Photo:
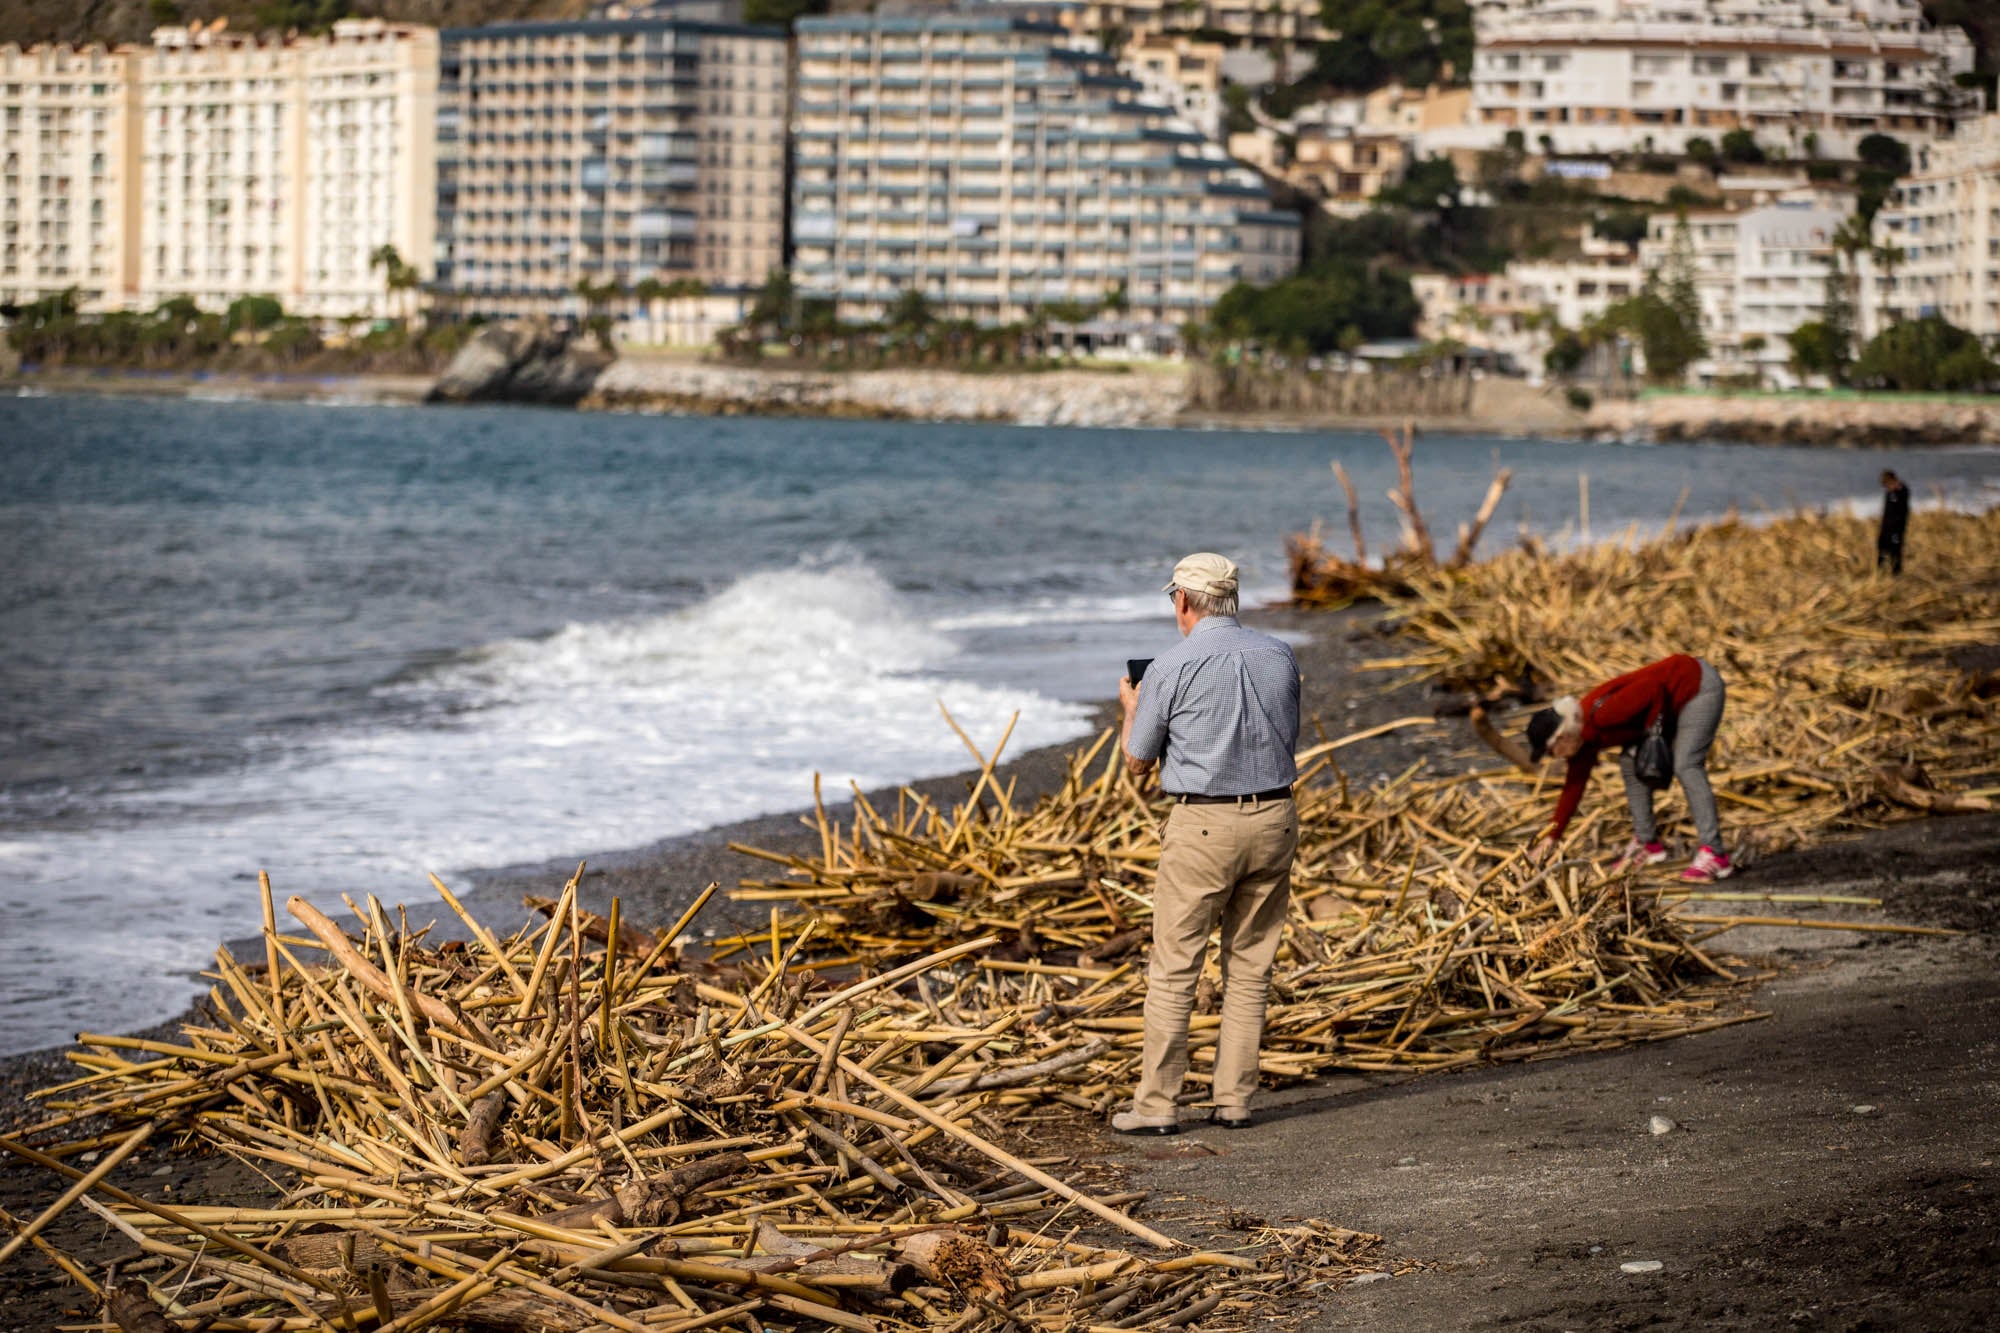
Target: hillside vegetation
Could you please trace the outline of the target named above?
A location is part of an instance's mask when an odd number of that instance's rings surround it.
[[[0,43],[69,42],[146,43],[153,28],[164,23],[227,18],[231,29],[323,29],[338,17],[376,16],[443,27],[470,26],[499,21],[580,17],[590,9],[590,0],[58,0],[0,0]]]
[[[0,0],[0,44],[56,41],[143,42],[159,23],[226,17],[234,29],[322,28],[344,15],[372,16],[451,27],[512,20],[580,17],[589,10],[592,0]],[[1311,81],[1325,87],[1366,89],[1396,78],[1412,84],[1465,81],[1472,51],[1471,15],[1467,0],[1323,0],[1324,19],[1340,37],[1319,47]],[[1935,23],[1964,25],[1978,49],[1980,70],[1989,79],[2000,66],[2000,7],[1991,0],[1926,0],[1925,10]],[[746,0],[745,15],[753,21],[784,22],[800,13],[822,11],[826,0]]]

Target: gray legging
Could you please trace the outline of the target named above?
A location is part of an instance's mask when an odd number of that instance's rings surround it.
[[[1675,775],[1683,790],[1702,845],[1722,851],[1717,804],[1706,773],[1706,761],[1724,710],[1726,686],[1711,664],[1701,662],[1701,684],[1697,693],[1678,714],[1675,723],[1674,752]],[[1633,746],[1621,751],[1620,768],[1637,839],[1648,844],[1657,840],[1658,832],[1653,810],[1653,791],[1635,776]]]

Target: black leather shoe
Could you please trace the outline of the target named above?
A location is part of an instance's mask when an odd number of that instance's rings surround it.
[[[1182,1132],[1178,1121],[1167,1122],[1141,1117],[1129,1112],[1122,1112],[1114,1115],[1110,1122],[1111,1129],[1118,1134],[1136,1136],[1169,1136]]]
[[[1220,1108],[1211,1111],[1209,1119],[1210,1123],[1232,1131],[1250,1128],[1255,1124],[1254,1116],[1247,1111],[1233,1116],[1225,1115]]]

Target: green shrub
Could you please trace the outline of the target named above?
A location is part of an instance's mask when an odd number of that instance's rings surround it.
[[[1985,389],[2000,382],[2000,370],[1974,335],[1934,315],[1890,325],[1875,336],[1854,363],[1852,379],[1862,386],[1907,391],[1968,391]]]

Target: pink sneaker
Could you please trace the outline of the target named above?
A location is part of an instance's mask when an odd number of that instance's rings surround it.
[[[1668,855],[1663,843],[1657,841],[1643,843],[1635,837],[1628,844],[1614,866],[1614,871],[1621,872],[1658,864],[1666,860]]]
[[[1682,873],[1681,879],[1688,882],[1707,883],[1727,878],[1733,874],[1733,866],[1727,856],[1708,846],[1703,846]]]

